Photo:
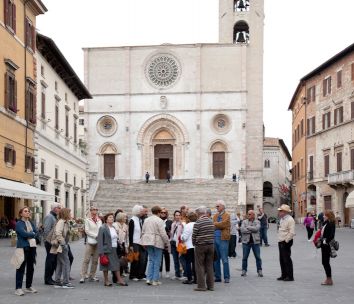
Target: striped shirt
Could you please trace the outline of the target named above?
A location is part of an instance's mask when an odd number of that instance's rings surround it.
[[[211,219],[210,219],[206,216],[201,216],[195,223],[195,224],[193,229],[192,240],[194,246],[203,245],[207,245],[214,244],[214,234],[215,228],[213,223]]]

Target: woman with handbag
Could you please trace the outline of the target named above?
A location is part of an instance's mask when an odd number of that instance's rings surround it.
[[[179,210],[175,210],[177,211],[174,211],[174,220],[171,227],[170,243],[172,256],[173,257],[175,273],[175,276],[170,279],[182,279],[181,274],[180,266],[179,253],[177,250],[177,247],[183,231],[183,225],[181,221],[181,213]]]
[[[122,263],[124,260],[126,265],[126,258],[128,251],[128,225],[126,224],[127,218],[127,214],[121,211],[121,212],[116,213],[116,222],[113,223],[113,227],[117,230],[118,236],[117,255],[119,259],[120,263],[120,275],[122,276],[125,269],[125,265]],[[113,283],[117,283],[117,279],[113,271],[112,274],[112,279]]]
[[[16,224],[17,242],[16,248],[23,248],[23,257],[22,262],[20,266],[16,271],[16,286],[15,295],[22,296],[24,295],[24,291],[27,293],[38,293],[32,286],[33,277],[34,271],[34,265],[36,262],[36,243],[35,238],[37,234],[37,230],[35,226],[30,221],[31,214],[29,208],[25,206],[19,210],[19,214],[20,218]],[[23,279],[25,271],[26,267],[26,289],[23,291],[22,289]]]
[[[191,284],[195,283],[195,285],[197,280],[196,277],[195,266],[194,247],[192,241],[193,228],[195,223],[197,219],[197,214],[193,212],[189,212],[187,215],[187,223],[184,229],[183,233],[181,237],[182,241],[186,244],[187,251],[185,255],[186,259],[186,268],[187,280],[186,280],[181,283],[186,284]]]
[[[321,240],[322,240],[321,244],[322,264],[324,268],[326,275],[326,279],[325,281],[320,284],[329,286],[333,284],[331,269],[330,263],[331,251],[330,242],[334,239],[335,235],[335,216],[332,210],[326,210],[324,213],[324,222],[321,231]]]
[[[124,282],[120,275],[120,266],[119,259],[117,253],[118,239],[118,235],[117,230],[113,227],[114,217],[113,213],[109,213],[104,216],[104,224],[100,228],[98,234],[97,240],[98,244],[98,251],[100,258],[100,270],[103,271],[104,279],[104,286],[112,287],[112,283],[108,279],[108,271],[114,272],[117,279],[117,284],[121,286],[128,286],[128,284]]]
[[[307,234],[308,242],[311,242],[311,240],[315,226],[314,218],[313,217],[310,212],[308,212],[304,220],[304,223],[303,223],[307,231]]]

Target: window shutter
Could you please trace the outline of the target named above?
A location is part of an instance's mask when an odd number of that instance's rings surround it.
[[[328,125],[327,125],[329,129],[331,126],[331,112],[329,112],[327,113],[328,121]]]
[[[14,97],[13,102],[14,112],[16,112],[16,114],[18,110],[17,103],[17,80],[14,80]]]
[[[34,53],[35,50],[36,42],[36,33],[35,28],[32,24],[31,28],[32,42],[31,47]]]
[[[9,23],[8,15],[9,13],[8,0],[4,0],[4,17],[5,25],[8,25]]]
[[[16,33],[16,5],[14,4],[12,4],[12,17],[13,23],[12,28],[15,33]],[[7,2],[6,0],[5,2]]]
[[[337,125],[337,119],[338,109],[335,109],[334,112],[334,125]]]
[[[12,149],[13,159],[12,165],[14,166],[16,163],[16,152],[17,151],[13,150]]]
[[[307,136],[311,135],[310,134],[310,119],[307,119],[307,126],[306,124]]]
[[[313,86],[312,93],[312,101],[315,101],[316,97],[316,86]]]
[[[341,70],[337,72],[337,88],[340,88],[342,85],[342,72]]]
[[[352,102],[351,103],[351,119],[354,119],[354,101]]]
[[[310,169],[309,167],[310,170],[309,170],[311,174],[313,175],[313,156],[310,156],[309,161],[309,165]],[[312,175],[311,179],[314,177]]]
[[[307,103],[310,103],[311,101],[311,88],[308,88],[307,91]]]
[[[325,155],[324,160],[324,168],[325,166],[324,171],[325,171],[324,173],[325,177],[327,177],[329,173],[329,155]]]
[[[316,127],[315,125],[316,121],[315,123],[315,117],[312,117],[312,133],[313,135],[316,131]]]
[[[4,153],[4,160],[6,164],[9,160],[9,149],[6,147],[5,146]]]
[[[329,77],[328,80],[328,94],[331,94],[331,77]]]
[[[324,131],[325,127],[325,114],[323,114],[322,117],[322,128]]]
[[[8,73],[5,73],[5,108],[8,109],[9,107],[9,81],[8,77],[9,77]],[[352,110],[353,108],[353,101],[352,103]],[[353,111],[352,112],[353,114]]]
[[[35,170],[35,158],[33,157],[31,157],[31,171],[34,172]]]
[[[45,98],[46,96],[44,92],[43,91],[41,95],[42,97],[41,112],[41,116],[44,120],[46,118],[45,109],[45,105],[46,107],[45,102]]]
[[[351,151],[351,170],[354,170],[354,149],[349,150]]]
[[[37,99],[36,95],[37,95],[35,90],[33,90],[33,97],[32,114],[32,123],[35,124],[36,124],[37,112]]]
[[[326,96],[327,88],[327,82],[325,78],[323,81],[323,96]]]
[[[342,123],[343,121],[343,106],[339,108],[339,123]]]
[[[338,153],[337,154],[337,172],[341,172],[342,170],[342,153],[340,152]]]

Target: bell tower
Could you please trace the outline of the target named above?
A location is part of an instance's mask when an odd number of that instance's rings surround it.
[[[255,208],[263,205],[263,151],[263,42],[264,14],[264,0],[219,0],[219,43],[228,45],[233,44],[237,54],[234,59],[239,67],[242,71],[242,76],[241,91],[246,92],[243,96],[247,110],[242,119],[244,123],[245,129],[246,149],[243,161],[244,166],[239,174],[245,182],[244,190],[239,189],[239,194],[244,193],[243,203],[253,204]]]

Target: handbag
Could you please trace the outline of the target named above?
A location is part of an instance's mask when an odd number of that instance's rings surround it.
[[[177,252],[181,254],[182,255],[186,254],[187,253],[187,249],[186,245],[182,242],[179,242],[178,246],[177,247]]]
[[[130,250],[127,255],[127,258],[128,262],[132,263],[132,262],[140,260],[139,259],[139,252],[135,252],[131,250]]]
[[[109,264],[109,259],[108,255],[104,255],[106,254],[100,256],[100,264],[103,266],[108,266]]]
[[[321,231],[322,230],[318,230],[315,234],[313,240],[314,245],[316,248],[320,248],[322,244]]]
[[[336,251],[340,250],[339,249],[339,242],[334,239],[332,239],[329,243],[330,247],[334,249]]]

